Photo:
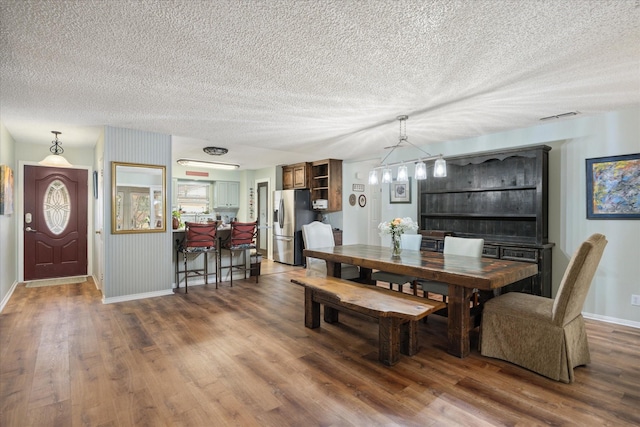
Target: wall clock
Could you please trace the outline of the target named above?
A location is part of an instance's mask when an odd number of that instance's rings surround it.
[[[365,207],[366,203],[366,199],[365,195],[360,195],[358,199],[358,203],[360,207]]]

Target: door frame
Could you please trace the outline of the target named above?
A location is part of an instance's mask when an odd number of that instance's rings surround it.
[[[17,249],[18,275],[17,282],[24,282],[24,235],[23,231],[25,226],[24,221],[24,174],[25,166],[29,166],[44,167],[35,161],[21,161],[18,162],[18,176],[17,195],[20,196],[13,199],[16,201],[17,229]],[[93,214],[94,206],[93,185],[93,168],[90,166],[74,165],[72,169],[80,169],[87,170],[87,242],[87,275],[93,276],[93,243],[94,227]]]
[[[271,178],[261,178],[255,180],[256,208],[256,219],[258,214],[257,206],[258,192],[258,184],[263,183],[267,183],[267,216],[272,215],[273,209],[273,199],[272,195],[273,191],[271,188]],[[269,221],[269,228],[267,232],[267,254],[266,259],[273,260],[273,231],[272,217]]]

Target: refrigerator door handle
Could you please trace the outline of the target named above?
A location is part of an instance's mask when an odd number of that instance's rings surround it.
[[[279,216],[278,220],[280,228],[283,228],[284,224],[284,199],[281,199],[280,202],[279,210],[278,212]]]
[[[289,237],[282,237],[278,236],[277,235],[276,240],[290,242],[288,241],[293,241],[293,238]]]

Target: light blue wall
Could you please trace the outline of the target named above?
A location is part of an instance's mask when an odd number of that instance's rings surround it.
[[[103,297],[106,303],[127,299],[168,294],[172,293],[172,280],[173,276],[172,263],[172,230],[170,226],[166,227],[166,232],[154,233],[111,234],[111,163],[115,161],[165,166],[167,181],[172,176],[171,159],[171,136],[148,132],[117,128],[107,126],[104,130],[104,150],[103,154],[104,176],[104,227],[103,231],[104,245],[104,264]],[[170,218],[170,202],[165,208],[165,218]],[[170,185],[167,185],[167,200],[171,200]]]

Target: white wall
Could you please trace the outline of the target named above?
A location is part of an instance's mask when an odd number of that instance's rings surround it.
[[[0,312],[8,300],[13,287],[17,284],[18,277],[16,249],[17,245],[17,225],[15,208],[16,204],[17,178],[16,162],[14,153],[15,149],[15,142],[2,123],[0,121],[0,165],[5,165],[10,167],[14,173],[14,188],[13,186],[14,213],[10,215],[0,215]]]
[[[586,220],[586,193],[585,160],[589,158],[640,153],[640,106],[620,111],[599,115],[560,120],[528,128],[430,145],[425,149],[434,154],[442,153],[445,157],[484,151],[538,144],[551,145],[549,180],[549,240],[555,244],[553,251],[553,294],[555,295],[570,258],[581,242],[596,232],[605,234],[609,242],[585,303],[584,311],[587,316],[609,321],[640,327],[640,307],[630,305],[631,294],[640,294],[640,220]],[[416,186],[412,185],[412,205],[388,204],[388,186],[382,185],[381,216],[382,221],[399,216],[417,217],[417,199]],[[346,208],[343,212],[345,227],[346,243],[366,243],[363,231],[367,228],[363,211]],[[344,189],[350,188],[355,165],[346,166],[343,171]],[[395,157],[389,162],[419,157],[416,152],[407,149],[401,153],[403,157]],[[345,189],[344,194],[348,198],[349,191]]]

